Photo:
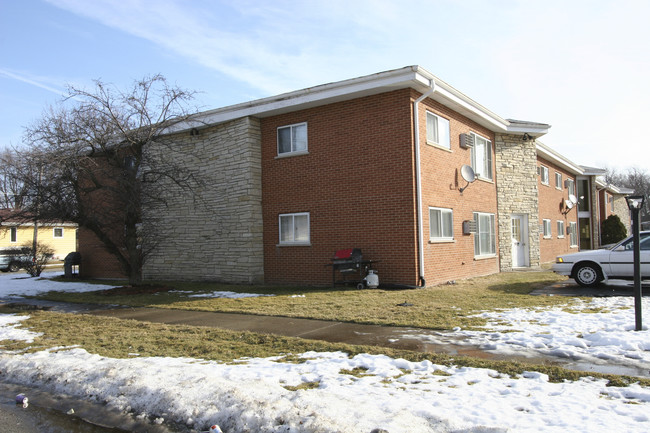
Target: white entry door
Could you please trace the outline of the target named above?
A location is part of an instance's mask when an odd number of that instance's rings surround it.
[[[528,232],[527,215],[513,215],[511,217],[512,239],[512,268],[529,267],[528,244]]]

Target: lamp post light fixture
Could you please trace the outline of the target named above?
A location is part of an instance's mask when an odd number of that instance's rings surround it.
[[[642,297],[640,271],[640,227],[639,214],[645,203],[645,196],[641,195],[637,195],[635,196],[627,196],[626,199],[629,210],[630,209],[632,217],[633,243],[634,247],[633,254],[634,290],[635,302],[635,330],[638,331],[642,330],[642,306],[641,308]]]

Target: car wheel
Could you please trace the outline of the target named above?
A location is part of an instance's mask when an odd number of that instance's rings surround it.
[[[602,280],[601,271],[599,267],[595,264],[589,263],[579,265],[574,274],[574,279],[580,286],[585,287],[591,287],[595,286]]]
[[[17,272],[20,268],[19,264],[16,262],[12,262],[9,264],[8,271],[11,272]]]

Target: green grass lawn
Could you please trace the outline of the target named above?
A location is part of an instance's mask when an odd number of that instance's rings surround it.
[[[150,307],[306,318],[395,326],[408,326],[444,330],[458,327],[469,329],[483,325],[482,319],[467,317],[479,311],[519,307],[530,308],[569,303],[568,298],[530,295],[530,291],[566,279],[549,271],[503,273],[460,281],[455,284],[408,290],[362,290],[339,288],[301,288],[246,286],[238,286],[209,283],[164,282],[164,285],[177,290],[156,293],[120,294],[112,290],[103,290],[99,287],[97,292],[77,293],[51,292],[40,297],[45,299],[74,302],[100,303]],[[220,298],[192,298],[191,294],[207,293],[214,291],[231,291],[274,295],[266,297],[232,299]],[[406,302],[412,306],[399,306]]]

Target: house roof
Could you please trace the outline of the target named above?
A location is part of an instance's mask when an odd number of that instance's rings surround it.
[[[526,133],[534,137],[538,137],[548,132],[550,125],[542,123],[522,121],[502,118],[496,114],[421,67],[416,65],[346,80],[330,83],[256,100],[199,113],[188,123],[183,125],[182,129],[198,128],[208,125],[216,124],[247,116],[266,117],[372,95],[398,89],[411,88],[421,93],[428,92],[433,85],[435,92],[429,97],[435,100],[494,132],[501,132],[522,135]]]
[[[555,164],[571,173],[575,175],[581,175],[585,174],[583,167],[571,161],[548,146],[538,141],[535,142],[538,156]]]
[[[0,209],[0,225],[11,225],[34,226],[34,221],[33,214],[25,212],[18,211],[14,209]],[[74,227],[78,226],[77,223],[54,220],[39,220],[38,222],[39,226],[42,225],[52,226],[50,225],[63,226],[69,226]]]
[[[609,193],[620,195],[629,195],[634,193],[634,190],[632,189],[607,183],[603,177],[597,177],[595,184],[602,189],[606,189]]]
[[[605,175],[607,171],[604,169],[593,167],[592,167],[581,165],[581,169],[582,168],[585,175],[592,175],[596,176]]]

